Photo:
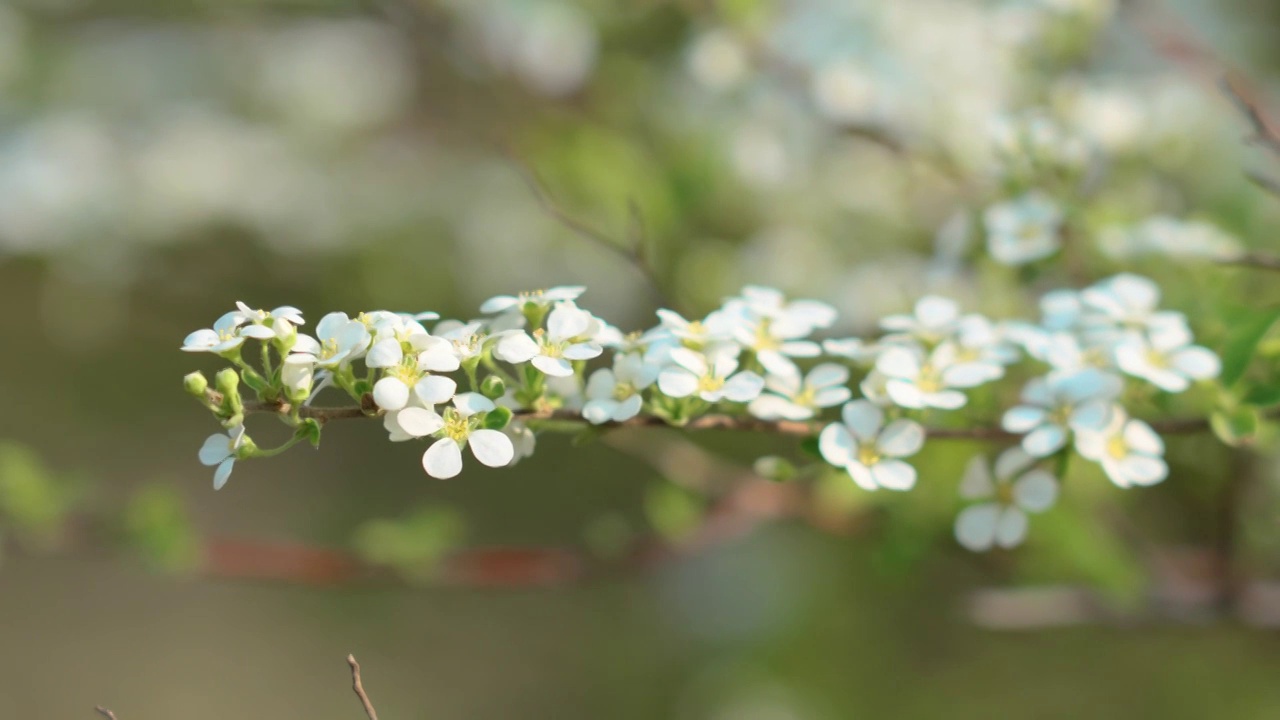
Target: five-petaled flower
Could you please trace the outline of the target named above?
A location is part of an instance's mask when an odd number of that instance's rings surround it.
[[[208,437],[199,451],[198,456],[200,461],[203,465],[216,468],[213,478],[213,489],[218,490],[224,486],[232,473],[238,452],[244,443],[245,437],[243,425],[236,425],[224,433],[215,434]]]
[[[578,339],[592,329],[594,319],[591,314],[575,306],[571,301],[558,302],[547,318],[546,329],[536,329],[532,335],[521,330],[509,331],[498,343],[493,355],[511,364],[529,363],[548,376],[567,377],[574,374],[573,361],[589,360],[602,354],[603,348],[595,342],[582,341]]]
[[[1063,214],[1057,203],[1042,193],[1032,191],[1013,200],[988,207],[983,215],[987,233],[987,248],[992,257],[999,262],[1008,265],[1023,265],[1049,256],[1058,251],[1061,245],[1059,236],[1063,218]]]
[[[749,403],[748,410],[752,415],[765,420],[806,420],[814,417],[821,409],[841,405],[851,398],[851,390],[844,385],[849,381],[850,371],[846,367],[832,363],[823,363],[816,366],[802,378],[799,374],[769,374],[765,379],[766,392]]]
[[[408,407],[396,412],[394,420],[396,430],[410,438],[434,437],[438,438],[424,453],[422,463],[427,474],[438,479],[448,479],[460,474],[462,467],[462,447],[469,447],[477,460],[488,467],[502,467],[511,463],[515,455],[515,448],[510,437],[502,431],[480,427],[480,423],[487,413],[495,409],[494,402],[477,393],[462,393],[453,397],[453,407],[446,408],[441,415],[427,408]]]
[[[1052,372],[1045,377],[1031,379],[1021,393],[1022,404],[1009,409],[1002,418],[1001,425],[1008,432],[1024,434],[1020,446],[1033,457],[1046,457],[1064,448],[1071,432],[1103,430],[1113,414],[1113,402],[1122,389],[1122,381],[1114,375],[1094,369],[1086,369],[1075,372]]]
[[[245,321],[243,315],[235,310],[221,316],[213,325],[212,329],[201,329],[193,332],[184,339],[182,350],[188,352],[208,352],[219,354],[228,352],[240,347],[245,341],[247,336],[241,333],[241,326]]]
[[[966,500],[982,501],[965,508],[956,518],[954,530],[957,541],[968,549],[981,552],[996,546],[1011,548],[1020,544],[1025,539],[1028,523],[1027,513],[1041,513],[1053,505],[1058,495],[1058,482],[1047,470],[1032,467],[1036,459],[1016,445],[1001,454],[995,462],[994,477],[985,456],[976,456],[970,462],[961,483],[960,494]]]
[[[914,421],[901,419],[886,424],[883,410],[868,400],[853,400],[842,407],[842,421],[827,425],[819,434],[819,449],[824,459],[830,464],[844,468],[858,485],[868,490],[883,488],[895,490],[909,490],[915,485],[917,474],[915,468],[901,459],[916,454],[923,446],[925,435],[923,427]]]
[[[1163,458],[1164,443],[1148,424],[1136,419],[1130,419],[1122,410],[1116,409],[1106,427],[1100,430],[1082,430],[1077,434],[1075,446],[1081,456],[1100,463],[1107,476],[1119,487],[1144,486],[1156,484],[1166,478],[1169,469]]]
[[[663,394],[673,398],[681,398],[695,395],[707,402],[715,403],[724,400],[742,403],[755,399],[764,388],[764,380],[756,373],[749,371],[738,372],[739,361],[729,352],[717,352],[707,355],[682,347],[673,349],[670,353],[670,361],[674,364],[662,370],[658,377],[658,385]]]
[[[588,380],[585,391],[586,401],[582,409],[582,416],[594,425],[609,422],[622,422],[638,415],[642,408],[643,401],[642,392],[656,381],[660,368],[646,362],[639,353],[616,356],[613,369],[603,368],[595,371]]]

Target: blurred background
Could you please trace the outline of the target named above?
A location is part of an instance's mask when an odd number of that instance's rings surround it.
[[[502,472],[473,466],[452,482],[425,478],[414,446],[388,444],[378,422],[332,425],[321,449],[243,465],[218,494],[195,453],[215,424],[180,390],[181,375],[219,363],[177,351],[183,337],[242,301],[256,307],[297,304],[312,323],[329,310],[395,309],[466,318],[490,295],[581,282],[584,306],[624,329],[649,327],[661,298],[699,315],[749,282],[835,303],[845,333],[871,333],[876,319],[934,291],[993,314],[1026,315],[1037,293],[1072,280],[1001,268],[980,257],[972,217],[1001,196],[992,131],[1033,111],[1053,120],[1053,148],[1081,155],[1094,184],[1088,211],[1099,242],[1078,280],[1132,268],[1164,281],[1167,305],[1189,312],[1211,348],[1227,331],[1219,303],[1250,306],[1278,295],[1265,276],[1145,255],[1117,238],[1154,214],[1199,221],[1218,246],[1273,248],[1280,205],[1244,177],[1269,168],[1215,80],[1238,71],[1263,106],[1278,61],[1279,6],[1262,0],[644,0],[12,0],[0,3],[0,408],[0,718],[88,718],[100,702],[124,719],[359,718],[343,657],[354,652],[384,718],[679,718],[787,720],[863,717],[1275,717],[1280,711],[1280,595],[1265,582],[1280,564],[1279,486],[1269,458],[1243,459],[1208,436],[1171,442],[1172,478],[1158,488],[1124,493],[1087,475],[1016,551],[973,556],[951,539],[957,469],[981,446],[933,445],[920,457],[921,487],[904,497],[871,497],[830,481],[805,491],[812,507],[795,513],[790,489],[741,476],[764,448],[795,456],[794,442],[712,434],[691,445],[660,431],[639,431],[582,447],[547,436],[533,458]],[[641,241],[658,288],[621,253],[574,230],[575,222],[624,247]]]

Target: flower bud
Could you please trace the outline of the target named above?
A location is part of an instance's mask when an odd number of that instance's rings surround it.
[[[490,375],[483,380],[480,385],[480,393],[489,399],[496,400],[502,397],[505,393],[505,385],[501,378],[495,375]]]
[[[188,393],[198,398],[204,398],[208,387],[208,382],[206,377],[201,372],[197,371],[189,374],[184,377],[183,382],[184,390]]]
[[[797,471],[793,464],[787,460],[778,456],[763,456],[755,461],[753,468],[755,472],[763,478],[777,482],[785,482],[794,478]]]
[[[295,403],[305,401],[310,394],[312,388],[314,372],[312,362],[308,357],[301,355],[290,355],[283,364],[281,371],[281,380],[284,386],[285,394],[289,401]]]
[[[219,393],[223,394],[223,407],[228,414],[235,415],[243,412],[243,403],[239,391],[240,375],[234,368],[224,368],[215,375],[215,385]]]

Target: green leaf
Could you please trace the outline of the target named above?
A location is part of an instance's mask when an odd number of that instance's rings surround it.
[[[26,446],[11,442],[2,442],[0,446],[0,515],[20,539],[45,544],[52,542],[56,537],[70,505],[69,493],[33,450]]]
[[[1256,439],[1261,421],[1260,414],[1256,407],[1245,405],[1229,410],[1220,410],[1213,413],[1210,417],[1210,426],[1216,436],[1226,444],[1233,447],[1252,444]]]
[[[355,550],[366,562],[391,568],[410,582],[425,582],[433,578],[442,561],[465,540],[467,529],[463,515],[452,508],[434,506],[421,508],[403,519],[379,519],[366,522],[357,530],[354,541]]]
[[[513,413],[509,408],[503,407],[497,407],[485,415],[483,422],[484,428],[494,430],[500,430],[506,427],[512,418]]]
[[[171,487],[154,485],[141,489],[130,501],[124,515],[124,527],[128,544],[140,554],[146,564],[155,569],[167,572],[178,572],[194,569],[199,559],[199,544],[191,521],[181,498]]]
[[[679,543],[687,539],[700,524],[704,513],[703,500],[684,489],[668,482],[664,482],[651,487],[645,496],[644,507],[647,519],[656,532],[669,542]]]
[[[1232,319],[1232,328],[1225,341],[1222,350],[1222,368],[1220,379],[1224,386],[1232,386],[1242,378],[1262,339],[1280,317],[1280,307],[1257,311],[1249,311],[1242,317]]]
[[[1269,407],[1280,404],[1280,384],[1267,386],[1256,386],[1252,388],[1245,394],[1244,402],[1248,404],[1260,407]]]
[[[296,432],[299,437],[306,440],[314,447],[319,447],[322,431],[322,426],[320,422],[313,418],[308,418],[303,420]]]
[[[816,435],[804,438],[800,443],[800,449],[806,454],[819,460],[823,460],[819,444],[819,439]]]

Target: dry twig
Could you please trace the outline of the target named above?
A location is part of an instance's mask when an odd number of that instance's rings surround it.
[[[367,716],[368,720],[377,720],[377,713],[363,687],[361,677],[360,666],[352,653],[347,656],[347,662],[351,669],[352,683],[353,690],[359,699]]]

